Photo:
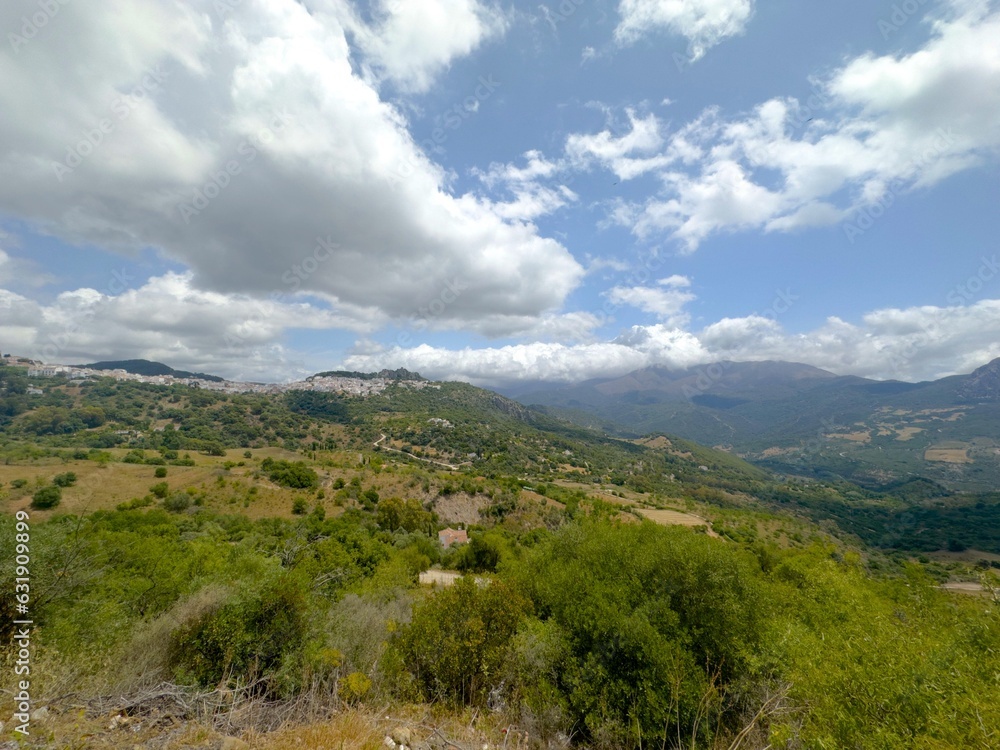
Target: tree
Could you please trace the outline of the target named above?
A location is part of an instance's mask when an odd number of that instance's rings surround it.
[[[61,488],[57,485],[50,485],[37,490],[33,495],[31,505],[35,509],[43,510],[56,507],[61,502]]]

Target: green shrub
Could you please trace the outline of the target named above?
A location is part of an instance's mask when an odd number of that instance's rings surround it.
[[[503,678],[503,666],[508,657],[509,645],[522,621],[532,608],[530,602],[516,590],[504,582],[494,581],[481,585],[469,576],[458,581],[456,585],[437,593],[415,609],[411,623],[401,630],[396,645],[403,662],[424,698],[448,700],[473,705],[483,705],[491,689],[499,686]]]
[[[191,504],[191,496],[185,492],[178,492],[165,499],[163,503],[165,509],[171,512],[182,512],[188,509]]]
[[[165,466],[160,466],[155,469],[154,474],[154,478],[163,478],[167,476],[167,470]]]
[[[170,488],[167,482],[159,482],[150,487],[149,490],[151,494],[158,498],[166,498]]]
[[[36,509],[42,510],[56,507],[61,502],[61,488],[56,485],[51,485],[39,489],[33,494],[31,506]]]
[[[564,528],[546,543],[534,548],[519,576],[547,628],[548,648],[559,655],[557,707],[564,705],[584,736],[597,745],[625,746],[640,736],[645,740],[684,733],[705,747],[716,730],[730,731],[740,722],[740,706],[728,701],[728,685],[740,685],[743,691],[762,687],[770,677],[760,666],[766,653],[765,626],[769,613],[764,584],[756,559],[723,543],[685,529],[661,527],[651,523],[621,525],[589,522]],[[532,695],[531,682],[517,686]]]
[[[23,488],[28,485],[28,480],[22,478],[20,479],[16,479],[11,482],[11,487],[14,489],[19,489]]]
[[[283,486],[295,489],[310,489],[318,486],[318,476],[315,471],[303,462],[292,462],[267,458],[262,463],[262,469],[271,481]]]
[[[306,499],[301,497],[298,497],[293,500],[292,509],[292,513],[298,515],[304,515],[307,511],[308,505]]]
[[[216,686],[225,678],[246,683],[259,678],[264,680],[263,688],[272,693],[276,687],[273,681],[286,658],[294,656],[301,648],[306,632],[307,600],[292,576],[284,575],[260,587],[248,591],[180,628],[172,635],[169,660],[179,678],[205,686]]]
[[[55,476],[52,480],[54,484],[60,487],[69,487],[75,484],[77,480],[77,475],[73,472],[67,472]]]

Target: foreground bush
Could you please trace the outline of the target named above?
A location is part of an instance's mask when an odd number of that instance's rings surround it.
[[[530,602],[509,585],[500,581],[478,581],[466,576],[454,586],[434,595],[414,610],[412,622],[402,630],[396,646],[404,664],[413,677],[420,695],[426,699],[437,699],[484,706],[491,690],[500,686],[511,641],[531,607]]]
[[[521,631],[514,660],[516,687],[532,711],[566,712],[580,733],[601,745],[619,745],[682,733],[689,738],[707,741],[719,728],[733,728],[744,713],[739,696],[766,684],[769,678],[761,658],[767,612],[762,575],[753,558],[724,543],[678,528],[665,528],[648,523],[637,525],[589,523],[566,528],[532,552],[517,576],[530,595],[541,622]]]
[[[283,659],[297,654],[305,638],[307,605],[305,595],[291,575],[285,574],[274,578],[257,589],[243,592],[235,599],[206,613],[175,631],[171,639],[170,662],[180,680],[213,687],[223,681],[240,680],[244,685],[262,677],[266,689],[275,690],[274,679],[283,665]]]

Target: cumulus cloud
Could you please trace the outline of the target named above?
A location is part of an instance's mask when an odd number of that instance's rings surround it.
[[[675,275],[667,278],[660,279],[655,287],[645,286],[615,286],[606,293],[609,301],[617,305],[628,305],[656,316],[667,325],[673,327],[685,327],[690,320],[689,314],[682,308],[697,297],[689,290],[691,280],[683,276]]]
[[[273,291],[313,293],[345,306],[371,308],[386,318],[404,320],[441,298],[449,288],[464,288],[435,319],[438,324],[513,334],[557,310],[582,277],[584,271],[562,244],[540,235],[529,219],[567,195],[545,192],[517,197],[510,205],[498,205],[472,194],[453,194],[443,170],[414,142],[402,111],[382,98],[378,79],[356,71],[349,34],[359,34],[340,2],[317,3],[311,10],[294,0],[234,4],[153,0],[140,8],[125,2],[92,7],[66,3],[35,40],[0,52],[0,162],[0,212],[21,218],[61,239],[129,252],[153,246],[193,271],[192,285],[225,294],[265,295]],[[386,4],[375,14],[373,38],[385,41],[384,50],[369,38],[368,51],[384,74],[418,90],[454,60],[496,32],[492,11],[470,0],[436,0],[429,22],[407,3]],[[36,5],[20,0],[0,7],[0,26],[15,29]],[[483,78],[484,97],[499,83]]]
[[[840,374],[913,381],[932,379],[969,371],[1000,356],[1000,300],[983,300],[968,306],[942,307],[930,306],[872,311],[857,325],[832,317],[815,330],[800,334],[786,333],[775,319],[759,315],[723,319],[695,333],[665,324],[632,327],[611,341],[575,345],[530,343],[496,348],[452,350],[425,345],[408,349],[398,347],[374,353],[357,354],[347,359],[347,367],[364,370],[401,365],[432,377],[463,380],[487,386],[504,386],[524,380],[578,382],[592,378],[617,376],[654,364],[680,369],[712,362],[781,360],[806,363]]]
[[[753,13],[753,0],[621,0],[619,6],[620,22],[614,33],[616,41],[623,45],[631,45],[641,37],[663,30],[686,37],[689,42],[689,53],[693,62],[702,57],[708,49],[718,44],[726,38],[743,33]]]
[[[374,23],[365,23],[352,13],[344,13],[348,27],[369,64],[377,71],[377,75],[393,82],[406,92],[425,92],[437,77],[454,59],[466,56],[487,40],[502,35],[507,27],[507,21],[501,9],[472,0],[422,0],[418,3],[401,0],[378,0],[374,5]]]
[[[200,369],[236,379],[284,380],[296,374],[316,371],[317,362],[311,371],[300,355],[287,349],[281,342],[287,329],[347,329],[362,333],[372,331],[384,321],[375,310],[347,306],[337,309],[321,302],[212,292],[192,287],[192,275],[171,273],[151,279],[140,287],[115,294],[86,288],[63,292],[50,304],[42,304],[7,290],[0,290],[0,336],[4,341],[4,350],[51,362],[71,363],[99,359],[144,358],[167,362],[176,367]]]
[[[933,186],[948,176],[994,159],[1000,146],[1000,14],[992,3],[954,3],[946,5],[952,16],[933,22],[929,42],[910,54],[876,56],[870,53],[855,57],[814,86],[815,94],[804,102],[786,96],[769,99],[742,116],[728,118],[717,108],[706,109],[698,118],[673,130],[653,114],[640,117],[629,111],[630,131],[569,135],[564,160],[580,169],[600,165],[624,180],[655,173],[662,185],[660,192],[641,202],[617,202],[610,215],[645,240],[667,234],[691,252],[713,233],[740,231],[787,231],[842,222],[851,240],[850,227],[870,207],[889,204],[908,191]],[[650,8],[685,6],[679,3],[649,3]]]

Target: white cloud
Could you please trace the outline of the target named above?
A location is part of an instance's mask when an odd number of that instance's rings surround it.
[[[540,236],[529,219],[568,198],[564,193],[543,191],[516,196],[513,204],[495,204],[471,194],[452,194],[444,171],[414,142],[401,111],[381,98],[375,83],[354,71],[343,4],[332,0],[313,12],[293,0],[238,4],[222,13],[208,0],[192,3],[152,0],[137,11],[132,3],[64,6],[40,36],[19,50],[0,50],[0,164],[0,211],[66,240],[130,252],[153,246],[193,270],[195,287],[230,294],[306,291],[401,321],[448,298],[435,320],[439,325],[514,334],[557,310],[582,278],[584,270],[558,241]],[[429,21],[405,3],[383,7],[386,39],[431,28],[426,47],[403,47],[382,65],[417,86],[483,39],[494,17],[479,3],[440,0]],[[0,26],[15,28],[29,2],[0,5]],[[480,100],[501,84],[484,75]],[[318,237],[329,245],[316,263]]]
[[[384,321],[376,310],[344,306],[326,306],[304,301],[211,292],[193,288],[191,274],[168,274],[116,295],[85,288],[61,293],[50,305],[41,304],[6,290],[0,290],[0,307],[5,308],[0,323],[0,337],[4,342],[4,350],[50,362],[71,363],[101,359],[149,358],[180,368],[194,368],[238,379],[283,380],[308,369],[299,356],[283,347],[282,340],[287,329],[372,331]]]
[[[930,40],[918,51],[901,55],[860,55],[815,85],[817,94],[804,103],[792,98],[773,98],[742,117],[727,120],[718,108],[708,108],[695,120],[671,132],[653,113],[640,118],[629,111],[631,130],[621,135],[608,129],[595,134],[572,134],[566,141],[566,162],[580,170],[599,164],[623,180],[654,173],[662,182],[662,191],[641,203],[618,201],[611,208],[611,219],[629,227],[640,239],[666,234],[680,241],[689,252],[714,233],[753,230],[772,232],[845,222],[845,231],[862,210],[879,202],[890,203],[911,190],[930,187],[950,175],[994,159],[1000,147],[1000,11],[988,12],[995,4],[954,2],[951,18],[934,22]],[[685,3],[638,3],[650,18],[654,8],[679,8]]]
[[[402,0],[377,0],[374,4],[374,23],[366,24],[352,14],[341,14],[368,61],[377,70],[380,77],[390,80],[405,91],[423,92],[430,88],[434,80],[454,59],[467,56],[484,42],[505,32],[508,24],[503,12],[497,7],[472,0],[421,0],[417,2]]]
[[[984,300],[968,306],[944,307],[927,306],[873,311],[856,325],[831,316],[821,327],[804,334],[786,333],[775,319],[758,315],[720,320],[695,333],[666,324],[632,327],[612,341],[573,345],[532,343],[495,348],[453,350],[425,345],[408,349],[398,347],[373,354],[357,354],[347,359],[347,367],[364,370],[403,366],[434,378],[465,380],[479,384],[496,386],[532,380],[578,382],[592,378],[619,376],[636,369],[657,364],[679,369],[722,360],[743,361],[779,360],[806,363],[840,374],[913,381],[933,379],[969,371],[1000,356],[1000,300]]]
[[[657,287],[639,286],[626,287],[622,286],[615,286],[606,293],[609,301],[617,305],[628,305],[655,315],[669,327],[684,327],[690,322],[690,315],[683,309],[686,304],[696,299],[696,295],[687,290],[691,284],[690,279],[677,275],[657,281]]]
[[[753,0],[621,0],[619,7],[621,19],[614,36],[620,45],[634,44],[639,38],[661,30],[681,35],[689,39],[689,53],[693,62],[702,57],[708,49],[718,44],[725,38],[742,34],[753,13]]]

